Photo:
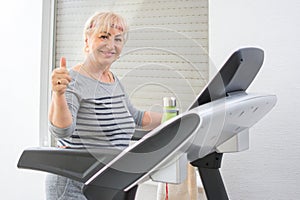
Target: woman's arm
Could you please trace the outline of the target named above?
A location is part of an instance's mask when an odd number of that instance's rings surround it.
[[[72,116],[67,104],[67,102],[64,94],[62,95],[58,95],[55,93],[53,93],[52,96],[52,100],[50,105],[49,116],[49,121],[55,126],[59,128],[64,128],[69,127],[72,123]]]

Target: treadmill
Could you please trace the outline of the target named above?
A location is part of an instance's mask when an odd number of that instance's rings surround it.
[[[239,49],[233,53],[215,76],[195,99],[187,110],[157,127],[149,132],[137,132],[134,136],[136,142],[123,150],[109,149],[79,149],[47,147],[35,147],[24,150],[17,165],[20,168],[43,171],[67,177],[84,183],[83,193],[88,200],[134,200],[138,186],[146,181],[151,180],[165,182],[164,175],[168,176],[168,167],[179,161],[183,163],[189,163],[198,168],[205,191],[208,200],[229,200],[219,169],[220,169],[223,153],[243,151],[249,149],[249,129],[261,119],[275,106],[277,99],[275,95],[257,94],[248,94],[246,90],[252,82],[262,66],[264,58],[264,51],[258,48],[250,47]],[[183,175],[179,182],[185,178],[186,165],[182,164],[178,169]]]

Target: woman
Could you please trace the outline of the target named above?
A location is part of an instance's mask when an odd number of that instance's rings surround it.
[[[82,63],[78,64],[68,71],[66,67],[66,59],[62,57],[60,63],[60,68],[55,69],[52,74],[52,100],[49,113],[50,129],[51,133],[58,138],[58,146],[62,147],[81,148],[116,148],[123,149],[127,147],[136,126],[141,126],[148,129],[155,127],[161,123],[161,114],[138,110],[132,106],[124,89],[118,78],[110,71],[112,63],[118,59],[121,53],[126,40],[126,36],[128,29],[126,22],[122,17],[112,12],[103,12],[94,14],[87,22],[84,29],[85,57]],[[60,176],[49,174],[46,180],[46,195],[48,200],[67,199],[86,199],[82,193],[83,184],[79,182]]]

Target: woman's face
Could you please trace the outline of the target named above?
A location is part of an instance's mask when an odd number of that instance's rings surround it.
[[[92,61],[105,67],[109,66],[116,60],[117,60],[120,55],[124,45],[124,35],[122,31],[118,29],[112,28],[107,32],[102,32],[98,34],[96,34],[87,37],[88,53],[88,55]]]

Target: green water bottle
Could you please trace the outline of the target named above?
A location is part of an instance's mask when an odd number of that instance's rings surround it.
[[[174,97],[164,97],[163,100],[163,112],[162,121],[161,121],[162,123],[178,115],[178,109],[176,107],[176,98]]]

